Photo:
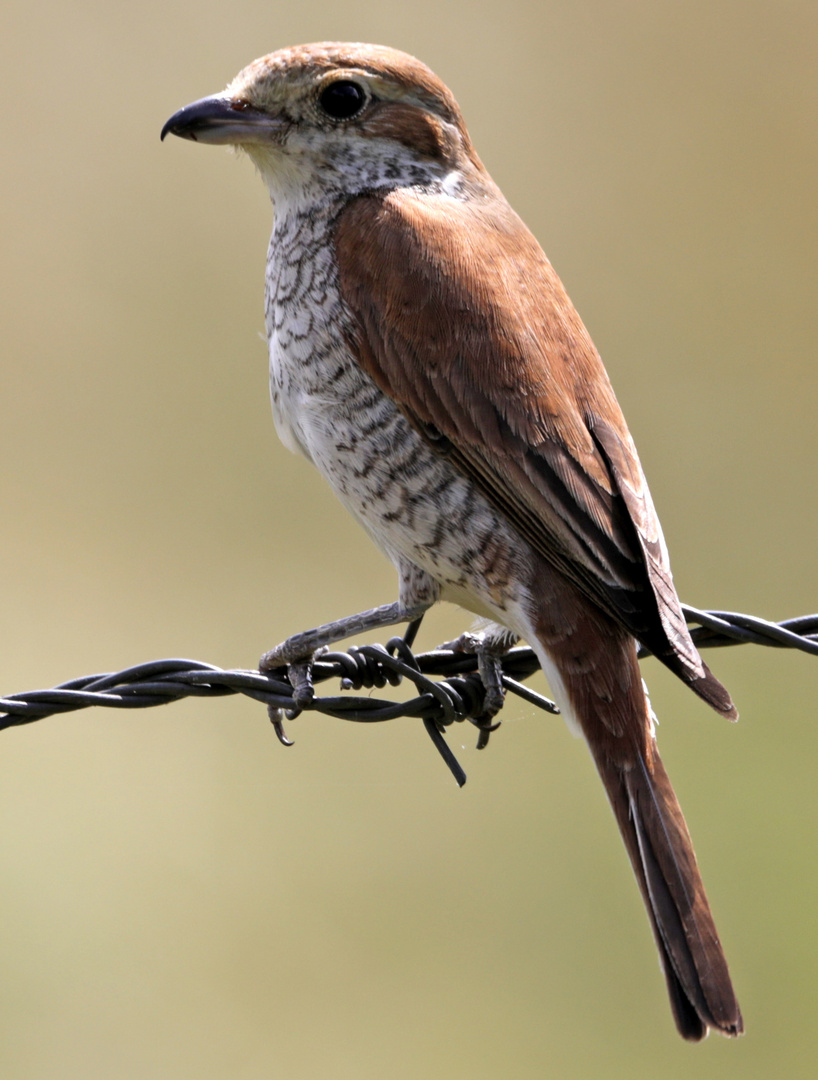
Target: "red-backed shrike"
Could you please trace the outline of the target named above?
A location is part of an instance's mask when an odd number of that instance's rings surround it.
[[[181,109],[162,130],[196,141],[233,144],[247,152],[267,184],[275,206],[267,269],[266,311],[273,413],[283,443],[309,458],[399,571],[400,601],[293,637],[263,658],[267,668],[299,659],[355,631],[416,618],[438,599],[451,600],[490,621],[480,669],[491,671],[490,655],[520,636],[534,647],[562,711],[586,739],[613,808],[645,902],[663,965],[677,1027],[686,1039],[701,1039],[710,1026],[730,1036],[742,1032],[742,1019],[681,810],[658,754],[651,713],[635,654],[640,641],[720,714],[735,718],[733,703],[692,643],[674,586],[663,536],[634,446],[597,351],[541,247],[504,198],[478,157],[451,92],[425,65],[407,55],[385,47],[329,43],[286,49],[253,62],[222,92]]]

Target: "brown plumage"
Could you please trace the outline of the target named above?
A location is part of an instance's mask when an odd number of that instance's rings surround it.
[[[690,639],[671,576],[661,530],[633,443],[596,349],[541,247],[487,177],[479,176],[473,203],[401,190],[362,196],[350,202],[338,219],[336,241],[342,293],[360,328],[351,344],[363,368],[402,409],[416,429],[448,452],[539,553],[645,644],[715,708],[734,718],[736,713],[725,690],[707,670]],[[487,204],[478,198],[485,192],[494,197]]]
[[[636,660],[636,641],[642,642],[720,714],[736,717],[730,696],[702,661],[689,635],[674,586],[662,533],[632,440],[597,352],[551,265],[480,163],[451,93],[422,63],[380,46],[323,44],[280,51],[251,64],[224,93],[179,110],[164,130],[200,141],[235,143],[248,151],[268,184],[276,211],[266,288],[273,407],[281,439],[310,458],[399,569],[400,602],[294,637],[264,658],[267,666],[299,657],[352,631],[414,617],[438,598],[452,599],[533,644],[561,706],[586,738],[610,800],[651,919],[679,1031],[697,1040],[711,1027],[734,1036],[743,1025],[684,819],[656,748],[651,714]]]

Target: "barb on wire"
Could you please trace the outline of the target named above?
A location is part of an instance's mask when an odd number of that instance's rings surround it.
[[[451,645],[416,655],[411,648],[419,623],[412,623],[404,637],[393,637],[386,645],[351,646],[347,651],[321,653],[311,671],[314,684],[337,678],[344,691],[398,686],[404,678],[413,683],[418,695],[402,703],[346,693],[337,696],[315,697],[307,709],[341,719],[365,723],[382,722],[400,717],[419,718],[460,786],[467,778],[442,735],[452,722],[471,721],[479,730],[478,748],[487,745],[489,733],[500,725],[485,714],[485,692],[478,673],[476,655]],[[0,697],[0,730],[92,706],[128,709],[152,707],[191,697],[219,697],[239,693],[265,704],[281,741],[290,744],[283,733],[282,717],[294,718],[301,710],[295,706],[292,688],[283,669],[266,675],[253,670],[225,670],[202,662],[182,659],[166,659],[133,666],[120,671],[76,678],[52,688]],[[743,614],[720,611],[704,611],[682,605],[688,622],[695,625],[691,634],[698,648],[722,647],[747,643],[794,649],[818,656],[818,613],[775,623]],[[560,712],[555,704],[523,684],[540,666],[532,649],[518,646],[502,656],[502,683],[506,690],[550,713]],[[640,658],[651,654],[640,647]]]

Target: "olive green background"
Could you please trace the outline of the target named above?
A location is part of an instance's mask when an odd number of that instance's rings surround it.
[[[248,162],[223,150],[157,138],[163,121],[182,104],[219,89],[251,58],[285,45],[326,38],[381,41],[420,55],[455,91],[486,165],[547,249],[598,344],[633,429],[670,545],[677,584],[687,602],[781,618],[818,610],[818,317],[818,11],[813,1],[557,3],[265,3],[17,3],[0,14],[0,376],[2,380],[2,692],[16,692],[168,655],[243,667],[290,632],[394,598],[394,574],[308,468],[278,445],[269,413],[261,302],[270,205]],[[676,1037],[642,904],[588,754],[559,721],[513,701],[487,752],[476,754],[471,729],[450,733],[470,780],[459,792],[421,730],[408,720],[368,729],[308,715],[291,725],[295,748],[279,748],[261,707],[245,700],[196,701],[130,714],[95,710],[8,731],[0,736],[0,1072],[5,1079],[404,1080],[411,1078],[804,1078],[816,1075],[818,978],[818,660],[749,646],[709,656],[743,712],[730,726],[647,661],[663,754],[685,808],[746,1018],[747,1036],[690,1047]],[[428,646],[468,626],[465,615],[447,608],[430,618],[420,643]]]

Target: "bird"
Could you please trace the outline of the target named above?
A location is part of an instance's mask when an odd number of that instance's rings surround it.
[[[267,186],[273,205],[273,227],[267,260],[265,302],[273,417],[282,443],[310,461],[398,571],[398,600],[293,636],[262,657],[262,671],[286,665],[302,702],[310,695],[308,664],[315,651],[358,632],[419,619],[437,600],[453,601],[483,622],[477,655],[491,713],[502,705],[497,659],[519,638],[533,647],[567,722],[584,737],[609,799],[649,916],[678,1032],[696,1042],[712,1029],[730,1037],[743,1033],[743,1021],[682,812],[657,749],[653,713],[636,658],[642,644],[722,717],[738,717],[729,693],[703,662],[690,635],[672,578],[666,545],[635,446],[597,350],[541,246],[496,186],[474,148],[458,104],[449,88],[420,60],[388,46],[326,42],[280,49],[249,64],[221,91],[174,112],[160,135],[236,147],[248,155]]]

